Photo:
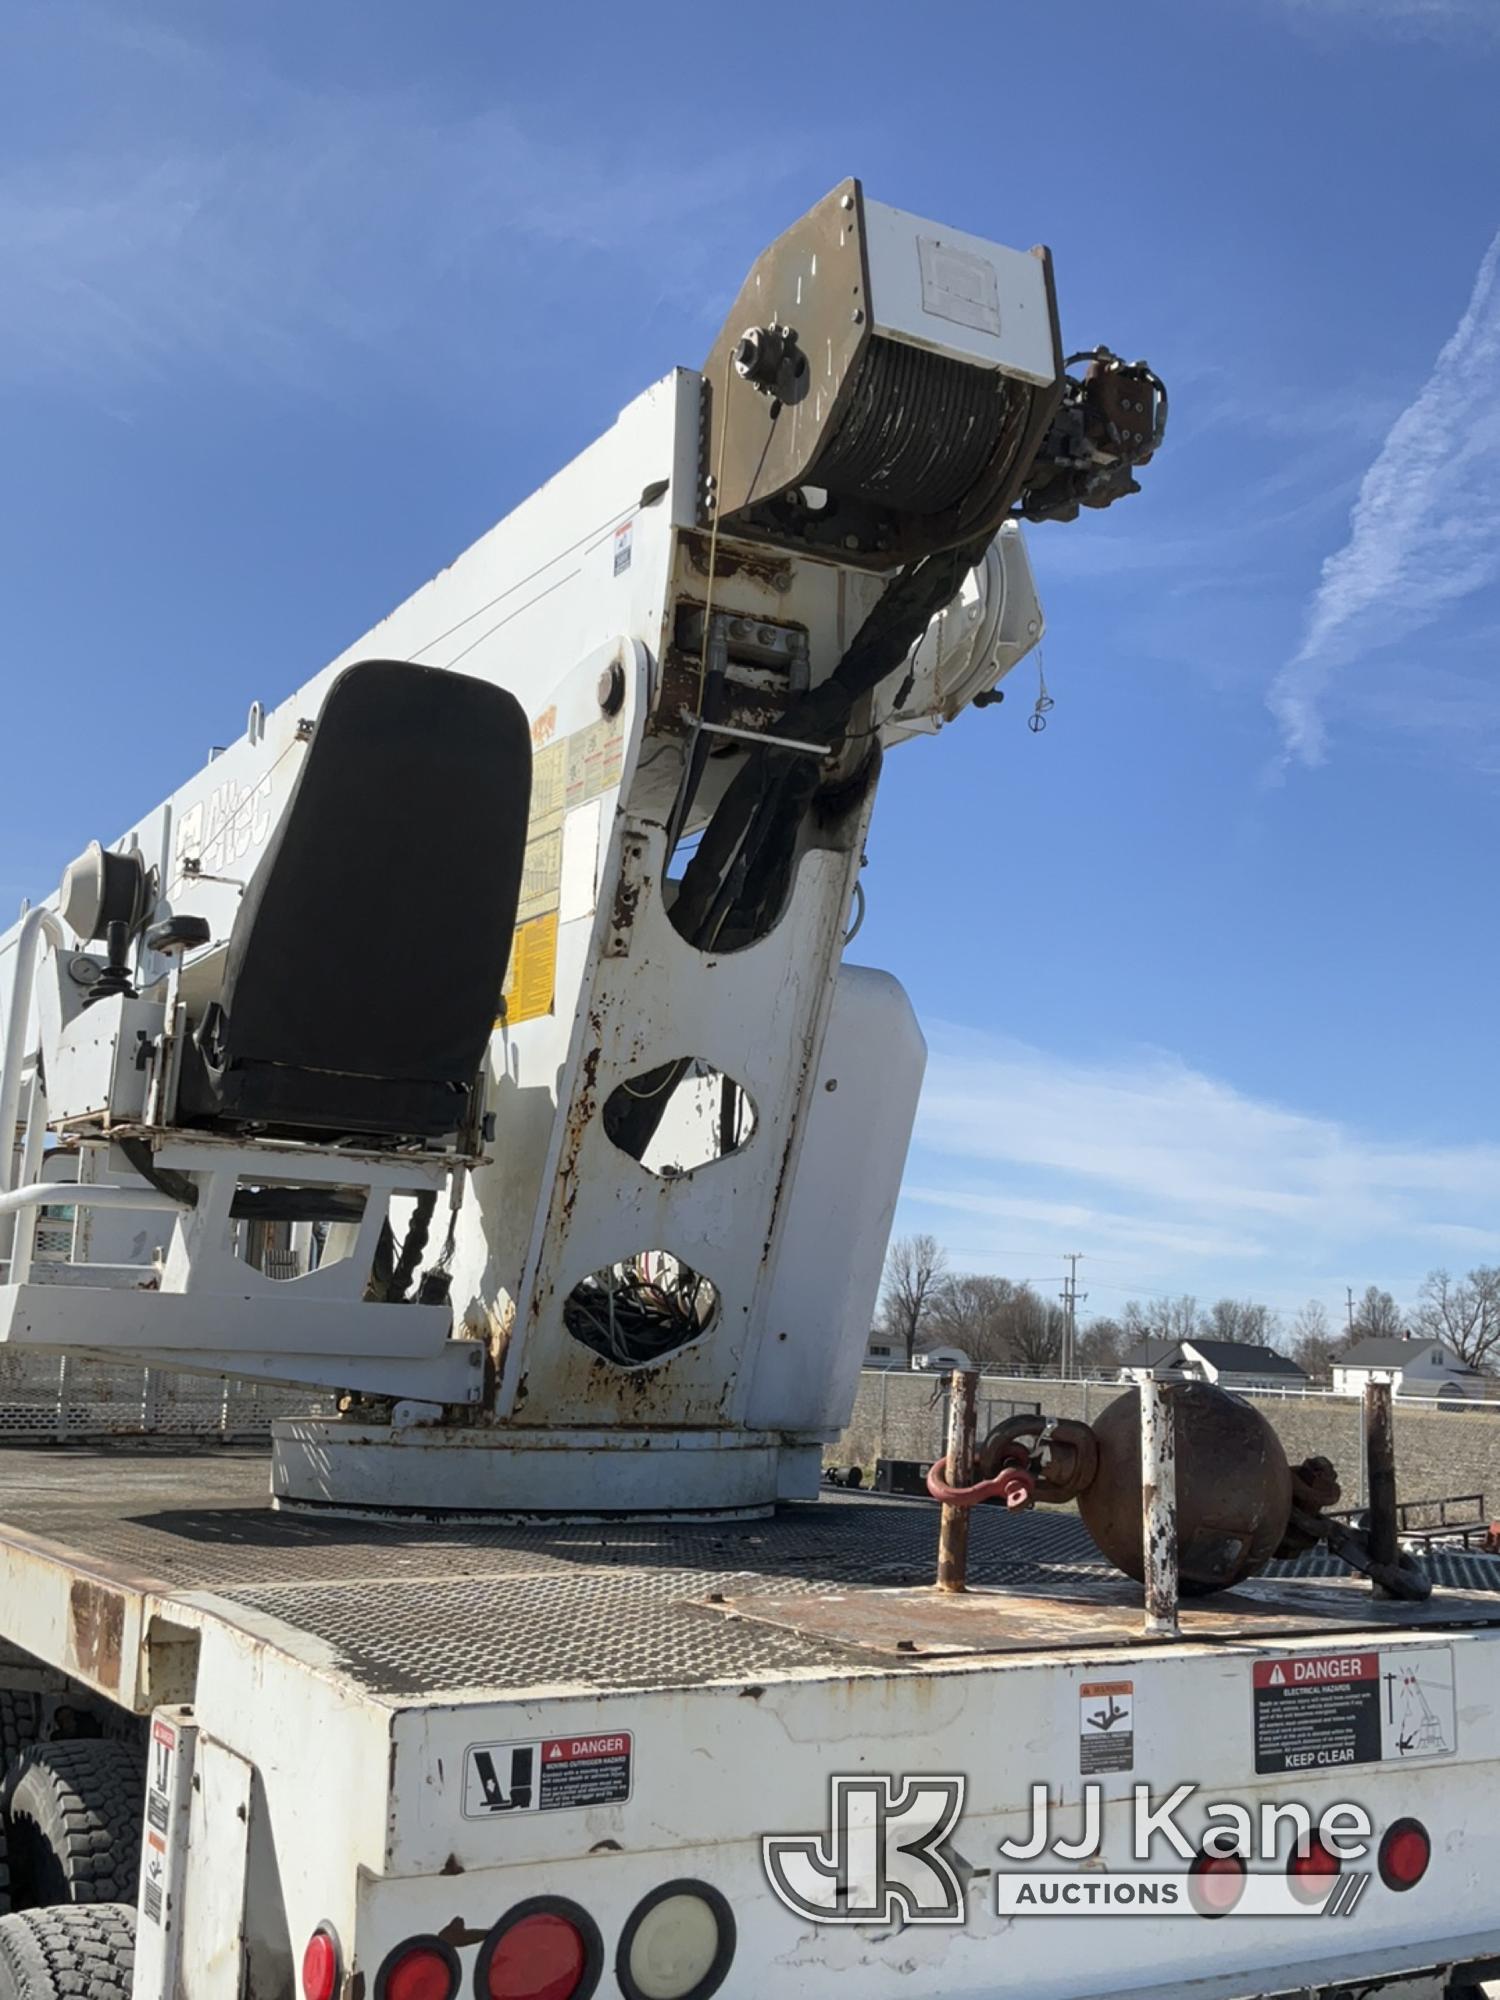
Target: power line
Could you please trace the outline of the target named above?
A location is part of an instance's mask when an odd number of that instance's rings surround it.
[[[1087,1297],[1087,1293],[1080,1293],[1077,1284],[1077,1266],[1084,1253],[1064,1253],[1064,1261],[1070,1266],[1061,1295],[1065,1312],[1061,1371],[1063,1379],[1070,1379],[1076,1371],[1076,1314],[1078,1304]]]

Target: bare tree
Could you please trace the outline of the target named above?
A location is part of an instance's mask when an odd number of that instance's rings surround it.
[[[1343,1344],[1333,1335],[1327,1312],[1321,1301],[1312,1298],[1300,1309],[1292,1324],[1290,1342],[1291,1357],[1311,1378],[1328,1376],[1335,1356]]]
[[[963,1350],[976,1367],[1010,1369],[1033,1373],[1050,1372],[1060,1359],[1064,1315],[1061,1306],[1043,1299],[1030,1285],[987,1274],[961,1274],[948,1279],[935,1297],[929,1325],[938,1338]]]
[[[1190,1339],[1201,1327],[1196,1298],[1190,1295],[1182,1295],[1176,1298],[1159,1297],[1143,1302],[1129,1301],[1122,1312],[1122,1324],[1132,1345],[1148,1339],[1153,1341]]]
[[[1367,1286],[1355,1311],[1351,1332],[1355,1338],[1400,1338],[1405,1332],[1403,1317],[1391,1293],[1372,1284]]]
[[[1461,1281],[1453,1281],[1446,1270],[1431,1271],[1422,1286],[1414,1319],[1415,1328],[1425,1338],[1444,1341],[1469,1366],[1492,1371],[1500,1356],[1500,1267],[1476,1267]]]
[[[933,1298],[930,1327],[940,1341],[962,1349],[977,1368],[1010,1366],[1010,1338],[1008,1315],[1016,1287],[1008,1279],[982,1274],[961,1274],[946,1279]]]
[[[880,1309],[882,1327],[892,1338],[901,1340],[910,1367],[918,1340],[931,1314],[936,1296],[941,1289],[947,1264],[947,1254],[932,1235],[920,1234],[895,1240],[888,1251]]]
[[[1267,1346],[1275,1346],[1279,1332],[1279,1317],[1272,1308],[1258,1302],[1225,1298],[1217,1301],[1201,1319],[1197,1331],[1204,1338]]]
[[[1090,1322],[1079,1334],[1077,1350],[1078,1367],[1086,1374],[1112,1374],[1119,1366],[1130,1341],[1121,1322],[1111,1317],[1101,1316]]]
[[[1043,1298],[1028,1284],[1017,1287],[1008,1314],[1012,1365],[1031,1373],[1048,1374],[1060,1364],[1065,1315],[1061,1306]]]

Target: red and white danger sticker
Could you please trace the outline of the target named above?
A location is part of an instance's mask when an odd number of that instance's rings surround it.
[[[1379,1670],[1377,1653],[1358,1654],[1340,1654],[1257,1662],[1252,1672],[1256,1689],[1313,1686],[1377,1679]]]
[[[1456,1710],[1452,1648],[1433,1648],[1295,1655],[1255,1662],[1251,1668],[1256,1772],[1283,1773],[1386,1761],[1410,1761],[1453,1754],[1456,1747]]]
[[[614,1804],[629,1799],[632,1785],[632,1738],[629,1732],[601,1732],[596,1734],[470,1746],[465,1757],[463,1816],[481,1819],[508,1814]]]

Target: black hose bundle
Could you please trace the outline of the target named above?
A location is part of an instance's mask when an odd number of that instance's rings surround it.
[[[769,743],[751,749],[708,822],[681,879],[671,913],[675,929],[701,951],[760,932],[767,914],[780,908],[795,862],[800,829],[823,781],[818,758]],[[795,699],[782,714],[777,733],[781,737],[841,747],[854,704],[902,664],[934,615],[954,599],[967,572],[981,560],[991,536],[931,555],[901,571],[886,589],[828,679]],[[610,1107],[610,1138],[634,1158],[641,1159],[666,1109],[675,1065],[668,1065],[638,1080],[635,1091]]]

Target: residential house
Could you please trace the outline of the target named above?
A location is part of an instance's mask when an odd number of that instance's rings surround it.
[[[1402,1396],[1440,1397],[1446,1400],[1468,1400],[1484,1396],[1492,1386],[1482,1373],[1464,1361],[1449,1344],[1438,1338],[1395,1337],[1362,1339],[1334,1359],[1332,1370],[1334,1391],[1358,1396],[1372,1374],[1390,1374],[1395,1393]]]
[[[1179,1379],[1205,1381],[1229,1390],[1284,1389],[1306,1387],[1309,1377],[1297,1364],[1273,1348],[1258,1344],[1208,1339],[1158,1339],[1141,1342],[1123,1357],[1121,1379],[1128,1379],[1128,1369],[1146,1367]]]
[[[929,1341],[920,1343],[911,1363],[913,1368],[926,1371],[950,1372],[955,1368],[968,1370],[974,1365],[966,1352],[954,1346]],[[898,1339],[876,1328],[870,1334],[862,1364],[863,1368],[903,1371],[907,1365],[904,1344]]]
[[[878,1329],[871,1331],[867,1344],[862,1366],[867,1369],[904,1370],[907,1366],[904,1344],[896,1338]]]

